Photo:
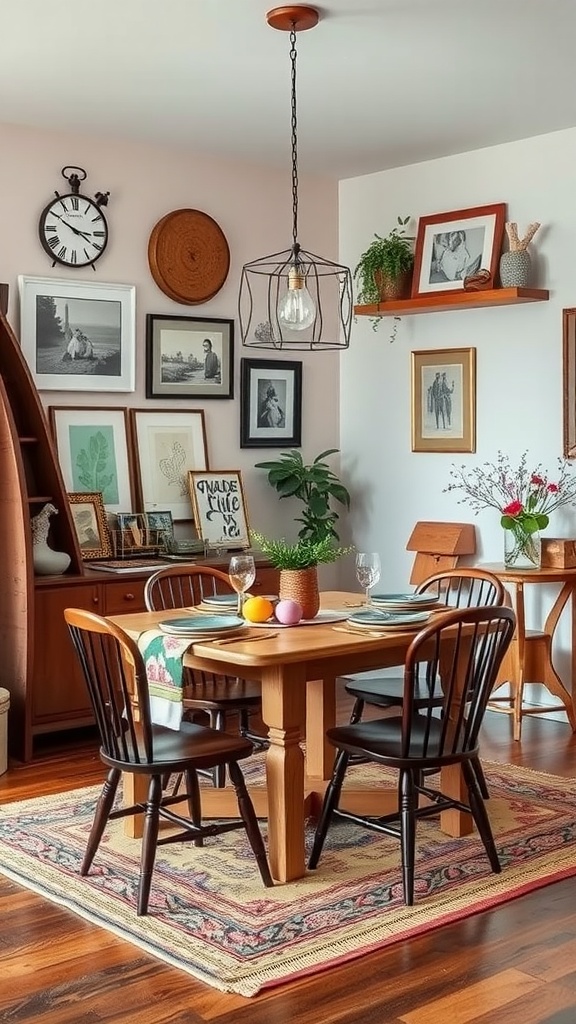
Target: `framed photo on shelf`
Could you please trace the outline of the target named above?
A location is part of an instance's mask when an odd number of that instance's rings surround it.
[[[476,448],[476,350],[472,348],[412,351],[412,452],[474,452]]]
[[[49,420],[58,455],[65,486],[69,492],[101,492],[107,513],[133,509],[133,477],[128,438],[128,418],[126,408],[50,406],[48,410]]]
[[[147,512],[170,511],[174,520],[189,520],[193,517],[188,486],[188,471],[193,470],[208,470],[208,460],[204,414],[203,410],[185,411],[170,409],[152,411],[141,409],[130,409],[131,434],[136,472],[138,507]]]
[[[78,493],[68,493],[71,513],[81,553],[83,559],[109,558],[112,552],[106,514],[100,492],[80,492]]]
[[[284,447],[288,445],[301,447],[302,362],[293,361],[241,359],[241,390],[240,394],[241,414],[240,444],[241,448]]]
[[[188,475],[191,502],[193,507],[195,524],[199,535],[209,547],[236,548],[250,548],[250,538],[245,500],[240,471],[195,472],[191,471]]]
[[[146,398],[233,398],[234,340],[234,321],[230,319],[190,317],[171,315],[146,314]]]
[[[463,289],[465,278],[483,269],[490,272],[493,288],[496,284],[506,216],[506,204],[501,203],[423,217],[419,219],[415,250],[415,257],[412,290],[412,298],[421,297],[434,293],[448,292]]]
[[[566,458],[576,458],[576,308],[568,308],[562,310],[563,326],[563,451]]]
[[[20,299],[21,344],[38,390],[128,392],[135,391],[135,286],[129,285],[74,281],[20,276],[18,280]]]

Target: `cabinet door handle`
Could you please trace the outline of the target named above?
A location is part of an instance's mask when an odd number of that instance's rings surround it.
[[[93,600],[93,604],[96,604],[96,606],[99,602],[99,597],[95,595],[92,600]]]
[[[135,595],[129,592],[124,595],[124,599],[128,601],[132,601],[135,600]]]

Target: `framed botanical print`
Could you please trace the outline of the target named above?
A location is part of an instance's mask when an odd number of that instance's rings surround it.
[[[204,414],[203,410],[181,411],[170,409],[152,411],[141,409],[129,410],[139,508],[146,512],[167,510],[171,512],[173,520],[189,520],[193,517],[188,486],[188,472],[192,470],[208,470],[208,460]]]
[[[135,390],[135,286],[129,285],[75,281],[19,276],[22,351],[28,363],[38,390],[130,392]]]
[[[250,534],[240,471],[215,471],[213,472],[190,472],[188,476],[195,523],[200,537],[211,547],[236,548],[250,548]]]
[[[476,350],[472,348],[462,349],[412,351],[412,452],[474,452],[476,448],[476,414],[475,403],[476,381]]]
[[[112,552],[106,516],[101,493],[96,493],[81,492],[68,494],[72,519],[75,528],[80,549],[83,559],[107,558],[111,556]]]
[[[240,444],[242,448],[259,447],[299,447],[301,443],[302,362],[275,360],[241,359],[241,415]]]
[[[50,425],[55,442],[65,486],[69,492],[101,492],[106,512],[116,513],[124,509],[129,510],[133,509],[133,476],[128,441],[128,422],[127,411],[123,408],[50,406],[48,411]]]
[[[234,321],[229,319],[148,314],[146,318],[146,398],[233,398],[234,342]]]

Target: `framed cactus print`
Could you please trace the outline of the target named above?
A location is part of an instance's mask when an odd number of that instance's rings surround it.
[[[204,414],[203,410],[181,411],[170,409],[155,411],[139,409],[129,409],[131,436],[135,469],[138,507],[145,512],[170,510],[174,521],[194,519],[188,486],[188,472],[208,469],[208,460]]]

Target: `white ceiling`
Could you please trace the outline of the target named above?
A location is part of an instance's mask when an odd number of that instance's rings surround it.
[[[325,0],[319,7],[321,20],[315,29],[297,35],[299,170],[343,178],[576,126],[575,49],[576,41],[576,0]],[[290,86],[289,35],[269,27],[264,16],[275,0],[247,0],[0,0],[2,47],[0,61],[0,121],[181,145],[198,152],[290,167]]]

